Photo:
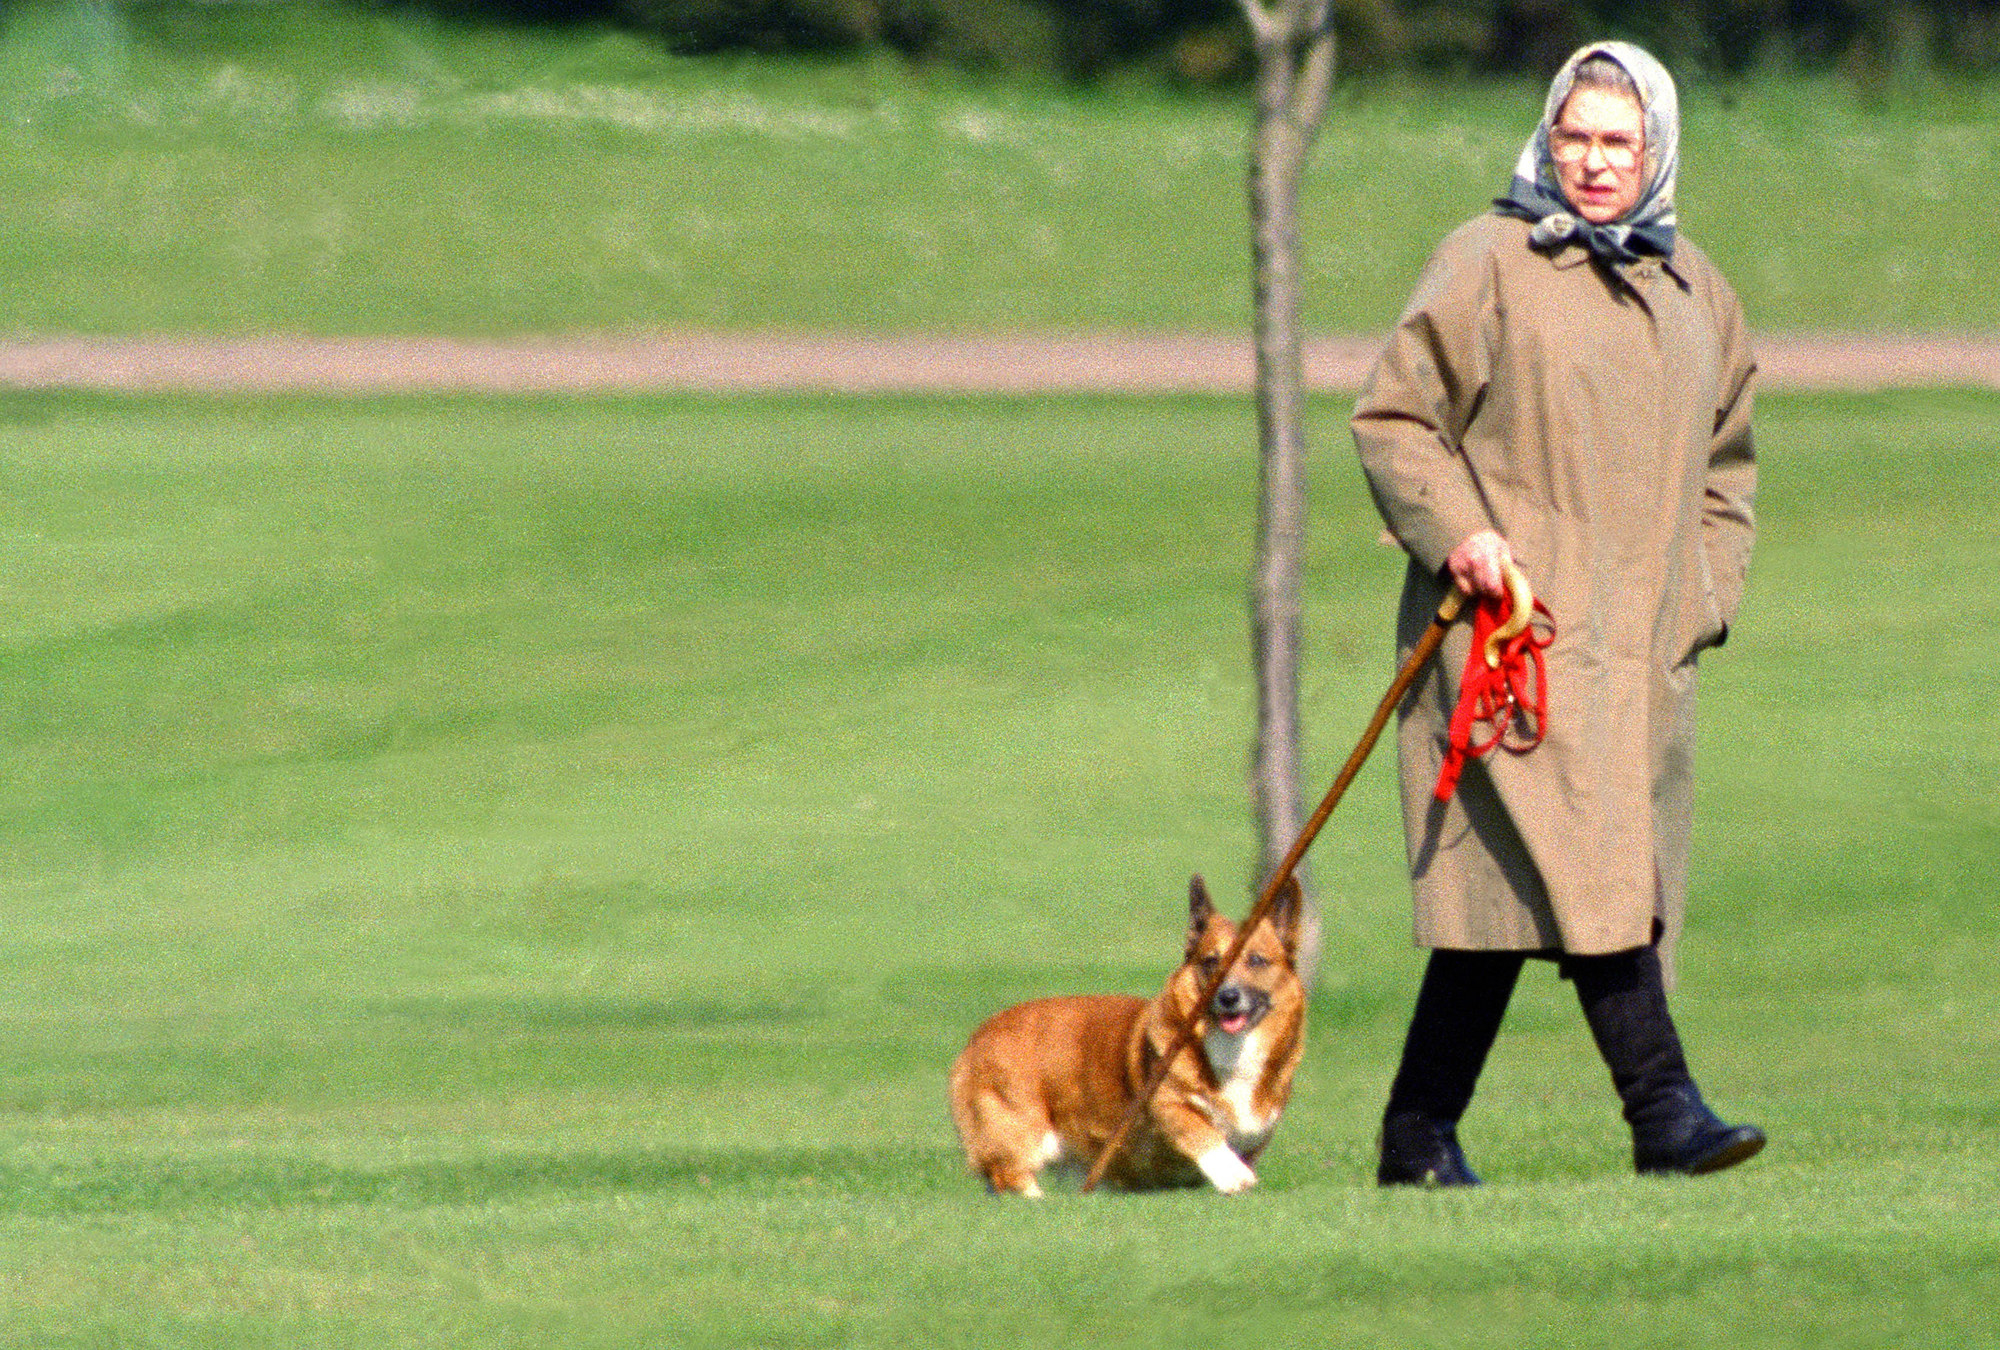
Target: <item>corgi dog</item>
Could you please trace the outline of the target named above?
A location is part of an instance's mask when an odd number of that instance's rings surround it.
[[[1039,999],[998,1012],[976,1030],[950,1070],[952,1116],[970,1164],[994,1192],[1040,1197],[1039,1174],[1053,1162],[1084,1170],[1093,1166],[1177,1030],[1192,1014],[1200,1018],[1193,1043],[1179,1055],[1120,1152],[1103,1173],[1108,1183],[1130,1190],[1209,1184],[1226,1195],[1242,1192],[1257,1182],[1252,1165],[1269,1140],[1288,1101],[1302,1046],[1306,994],[1294,965],[1302,904],[1297,882],[1291,880],[1205,1008],[1194,1003],[1236,938],[1236,924],[1216,911],[1200,876],[1190,884],[1189,925],[1183,961],[1157,997],[1082,995]]]

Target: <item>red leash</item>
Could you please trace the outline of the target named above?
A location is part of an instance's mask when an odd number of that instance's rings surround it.
[[[1450,744],[1434,791],[1438,801],[1450,799],[1466,762],[1502,747],[1513,753],[1525,753],[1541,742],[1546,730],[1547,682],[1542,652],[1551,643],[1555,630],[1551,613],[1539,599],[1533,600],[1531,620],[1516,634],[1497,637],[1512,612],[1512,599],[1486,597],[1479,600],[1474,616],[1473,641],[1463,675],[1461,697],[1450,726]]]

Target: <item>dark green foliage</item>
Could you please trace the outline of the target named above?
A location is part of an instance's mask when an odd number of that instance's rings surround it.
[[[935,59],[970,68],[1055,71],[1072,78],[1088,78],[1115,61],[1160,52],[1190,31],[1224,22],[1234,13],[1224,0],[941,0],[612,0],[620,17],[684,53],[738,49],[823,51],[882,46],[916,59]]]
[[[1845,68],[1864,82],[1915,67],[1982,73],[2000,67],[2000,0],[1908,0],[1884,5],[1845,0],[1636,0],[1335,0],[1344,70],[1354,73],[1421,70],[1546,75],[1577,45],[1602,36],[1639,40],[1677,68],[1734,76],[1761,65]],[[819,52],[876,48],[967,67],[1047,72],[1084,80],[1123,65],[1147,64],[1182,79],[1204,82],[1241,76],[1250,42],[1237,0],[433,0],[459,16],[620,22],[684,52],[735,50]]]
[[[634,26],[658,35],[675,51],[693,53],[731,48],[814,50],[847,48],[882,39],[886,34],[884,7],[875,0],[613,0],[614,11]]]

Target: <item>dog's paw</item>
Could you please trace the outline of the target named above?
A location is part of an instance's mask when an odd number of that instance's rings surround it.
[[[1196,1159],[1197,1166],[1219,1193],[1236,1194],[1255,1186],[1257,1179],[1254,1172],[1227,1144],[1217,1144]]]

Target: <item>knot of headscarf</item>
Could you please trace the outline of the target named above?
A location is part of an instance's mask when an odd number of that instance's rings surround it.
[[[1678,162],[1679,117],[1677,95],[1672,77],[1653,56],[1631,43],[1611,41],[1587,45],[1571,55],[1549,86],[1543,117],[1518,158],[1508,193],[1494,201],[1499,212],[1532,222],[1531,243],[1546,249],[1573,240],[1607,263],[1631,263],[1648,254],[1671,258],[1676,232],[1674,193]],[[1639,91],[1644,121],[1644,178],[1638,202],[1620,220],[1596,225],[1575,214],[1563,194],[1550,145],[1550,130],[1574,87],[1576,70],[1585,60],[1598,55],[1609,57],[1631,75]]]

